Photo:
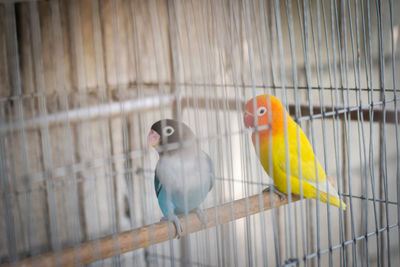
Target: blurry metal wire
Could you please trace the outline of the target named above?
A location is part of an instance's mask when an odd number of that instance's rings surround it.
[[[397,88],[396,48],[400,22],[395,15],[399,5],[391,0],[317,0],[189,2],[181,1],[103,1],[53,1],[12,1],[0,4],[2,34],[0,59],[6,67],[0,70],[0,84],[5,90],[0,96],[1,213],[4,219],[0,225],[0,263],[15,262],[27,256],[36,257],[53,250],[56,264],[61,264],[67,247],[73,247],[73,264],[88,263],[82,247],[95,239],[93,260],[106,258],[100,254],[104,234],[112,238],[112,262],[100,261],[102,265],[121,266],[131,261],[138,265],[260,266],[290,265],[290,258],[305,266],[328,266],[366,265],[395,266],[400,260],[397,252],[400,241],[400,181],[399,120]],[[207,203],[214,207],[229,202],[230,217],[228,225],[219,225],[219,209],[215,208],[215,228],[157,245],[157,228],[151,224],[149,248],[124,256],[124,244],[120,243],[121,232],[157,221],[159,215],[152,188],[154,156],[142,141],[152,121],[171,116],[189,123],[198,135],[197,144],[211,153],[217,172],[217,182]],[[254,149],[246,136],[251,132],[242,128],[242,106],[250,98],[261,93],[272,93],[278,96],[298,123],[307,130],[313,148],[328,174],[335,175],[339,193],[348,205],[348,212],[338,212],[330,205],[288,197],[288,205],[252,216],[247,204],[245,220],[236,220],[234,201],[241,197],[246,204],[256,194],[262,211],[265,199],[261,192],[269,183],[254,156]],[[143,237],[133,230],[131,247],[138,247]],[[92,75],[85,57],[93,53],[94,69]],[[52,53],[55,70],[50,72],[46,53]],[[44,36],[49,33],[53,43],[47,52]],[[25,74],[27,53],[30,57],[31,76]],[[23,14],[27,14],[29,28],[23,30],[24,20]],[[88,28],[93,47],[86,45]],[[185,214],[184,219],[190,233],[189,214]],[[153,58],[154,66],[146,68],[148,58]],[[287,126],[285,122],[285,146],[288,150]],[[90,20],[85,17],[83,10],[91,10]],[[56,97],[48,94],[47,88],[52,87]],[[169,225],[169,236],[174,234],[173,225]],[[154,73],[149,83],[146,71]],[[390,185],[396,181],[395,195]],[[45,239],[38,229],[45,228]],[[37,205],[43,214],[40,220]],[[286,155],[287,171],[290,163]]]

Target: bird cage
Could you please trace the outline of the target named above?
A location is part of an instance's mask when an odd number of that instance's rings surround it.
[[[0,266],[52,266],[75,265],[106,266],[399,266],[400,174],[399,122],[399,56],[400,2],[389,0],[239,0],[235,1],[131,0],[13,0],[0,3]],[[291,185],[283,196],[271,190],[276,178],[267,174],[259,160],[263,151],[253,145],[251,136],[262,131],[257,122],[251,127],[244,123],[247,101],[256,107],[255,97],[262,94],[274,95],[291,117],[285,117],[282,137],[286,148],[290,142],[288,121],[301,129],[332,188],[347,207],[323,203],[319,186],[315,199],[294,192]],[[177,239],[177,225],[162,218],[155,175],[159,154],[148,144],[147,137],[154,123],[166,118],[187,124],[195,135],[194,144],[210,157],[214,170],[214,185],[199,207],[205,214],[205,223],[192,211],[177,214],[183,230]],[[302,158],[301,152],[291,162],[286,151],[282,164],[288,168]],[[274,149],[268,149],[273,157],[279,153]]]

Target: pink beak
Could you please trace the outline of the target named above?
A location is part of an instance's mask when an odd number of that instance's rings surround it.
[[[254,116],[252,115],[247,112],[244,115],[244,123],[246,128],[250,128],[254,127]]]
[[[159,145],[160,141],[160,135],[153,130],[151,130],[148,135],[148,144],[153,147],[155,147]]]

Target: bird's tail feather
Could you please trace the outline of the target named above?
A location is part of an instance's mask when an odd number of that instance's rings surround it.
[[[329,194],[329,202],[330,204],[340,208],[340,204],[341,205],[344,212],[346,209],[346,204],[340,199],[338,194],[334,186],[333,179],[329,177],[324,182],[319,183],[320,200],[325,203],[328,203],[328,198],[327,193],[329,189],[330,196]],[[307,183],[312,185],[314,189],[312,196],[313,198],[317,198],[317,185],[318,184],[307,181]],[[327,191],[327,187],[329,188]]]
[[[345,211],[347,206],[342,200],[335,196],[331,195],[329,197],[329,202],[330,204],[340,208],[341,207],[343,211]],[[328,198],[327,193],[323,192],[320,191],[320,200],[323,202],[328,203]]]

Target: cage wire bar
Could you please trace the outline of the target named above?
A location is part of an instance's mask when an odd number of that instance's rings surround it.
[[[264,0],[210,1],[156,0],[145,1],[101,0],[43,0],[27,1],[0,1],[0,266],[106,265],[124,266],[398,266],[400,262],[400,148],[399,141],[398,78],[400,13],[400,2],[389,0]],[[346,212],[319,201],[289,194],[285,199],[263,190],[273,182],[259,163],[258,156],[263,152],[253,148],[249,137],[254,130],[258,143],[259,129],[247,130],[243,124],[243,106],[249,99],[265,93],[277,96],[306,134],[324,170],[334,181],[339,194],[347,205]],[[152,123],[164,118],[175,118],[188,124],[196,134],[196,145],[208,153],[214,163],[216,183],[201,206],[207,216],[205,226],[194,213],[181,214],[183,236],[177,240],[175,226],[163,220],[154,191],[154,171],[158,157],[145,141]],[[285,149],[289,149],[288,130],[285,122]],[[285,152],[287,171],[292,163]]]

